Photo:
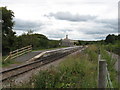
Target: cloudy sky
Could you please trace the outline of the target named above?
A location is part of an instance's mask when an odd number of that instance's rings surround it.
[[[21,34],[26,32],[31,29],[32,31],[33,29],[34,33],[38,33],[46,35],[49,39],[54,39],[58,40],[65,37],[66,33],[68,35],[70,39],[79,40],[98,40],[105,39],[105,37],[109,34],[118,34],[118,27],[117,23],[118,13],[118,1],[120,0],[0,0],[0,6],[7,6],[7,8],[12,10],[14,13],[15,17],[14,19],[15,23],[14,30],[17,34],[17,35],[21,35]]]

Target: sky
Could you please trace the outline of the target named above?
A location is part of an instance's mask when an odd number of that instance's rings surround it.
[[[7,8],[13,11],[15,16],[14,18],[15,24],[13,28],[17,35],[20,35],[27,32],[29,30],[33,30],[35,34],[36,33],[42,34],[46,35],[49,39],[53,39],[58,40],[62,38],[65,38],[65,35],[68,35],[69,38],[75,40],[100,40],[105,39],[105,37],[109,34],[118,34],[118,1],[120,0],[0,0],[0,7],[3,6],[7,6]]]

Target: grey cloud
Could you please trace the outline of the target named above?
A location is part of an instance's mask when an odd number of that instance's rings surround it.
[[[63,31],[64,33],[74,31],[70,29],[61,29],[62,33]]]
[[[45,16],[51,17],[55,17],[57,19],[61,20],[65,20],[74,22],[78,22],[91,20],[96,19],[96,16],[86,15],[80,15],[78,14],[74,15],[69,12],[59,12],[55,13],[51,13],[48,15]]]
[[[88,1],[84,3],[89,4],[104,4],[106,2],[98,1],[100,2],[96,1],[98,2],[93,1],[95,2],[89,1],[91,2]]]
[[[112,34],[119,32],[115,29],[107,28],[103,26],[104,27],[96,27],[95,29],[93,28],[88,30],[84,30],[83,33],[92,35],[96,35],[109,34],[114,33]]]
[[[45,34],[50,38],[63,38],[64,37],[66,33],[64,32],[67,32],[63,29],[58,29],[58,30],[51,32],[51,30],[46,31]]]
[[[101,23],[105,23],[109,24],[109,23],[113,24],[117,24],[117,19],[99,19],[95,21]]]
[[[30,30],[30,29],[35,31],[39,29],[40,29],[43,24],[42,23],[38,23],[35,21],[36,22],[32,21],[29,21],[17,19],[14,19],[15,23],[14,28],[16,30],[25,31]]]
[[[94,22],[98,24],[98,26],[96,25],[96,26],[94,26],[94,28],[89,29],[82,31],[86,34],[91,34],[91,35],[112,34],[113,33],[114,34],[114,33],[118,33],[118,22],[117,22],[117,19],[103,19],[103,20],[98,20],[96,19]],[[100,25],[100,26],[99,26]]]
[[[106,24],[108,25],[104,25],[104,27],[110,29],[112,31],[110,32],[117,33],[118,31],[118,26],[116,25]]]
[[[116,19],[105,19],[101,20],[97,20],[97,22],[103,24],[103,28],[105,28],[109,30],[108,32],[111,33],[118,33],[118,20]]]
[[[98,30],[93,31],[91,30],[91,31],[87,31],[88,30],[84,31],[85,34],[95,35],[96,34],[96,35],[105,34],[106,32],[103,31],[98,31]],[[108,32],[107,32],[108,33]]]
[[[94,37],[94,39],[99,40],[104,40],[106,37],[106,35],[102,36],[97,35],[99,36]]]
[[[50,38],[62,38],[66,35],[60,34],[52,34],[47,36]]]

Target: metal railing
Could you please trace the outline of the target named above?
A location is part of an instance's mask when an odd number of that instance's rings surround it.
[[[31,51],[32,51],[32,45],[30,45],[25,47],[24,47],[10,52],[7,58],[4,59],[4,61],[8,60],[9,59],[13,59],[22,55]]]

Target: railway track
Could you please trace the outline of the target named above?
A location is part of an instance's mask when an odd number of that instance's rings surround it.
[[[37,68],[49,63],[61,58],[70,54],[74,52],[83,48],[84,47],[72,47],[74,48],[69,48],[63,49],[55,50],[51,52],[47,52],[48,55],[44,56],[41,58],[35,61],[30,62],[26,64],[22,65],[12,68],[5,70],[1,72],[0,73],[1,75],[2,73],[2,80],[0,80],[1,81],[3,82],[7,80],[11,80],[10,79],[25,73]]]

